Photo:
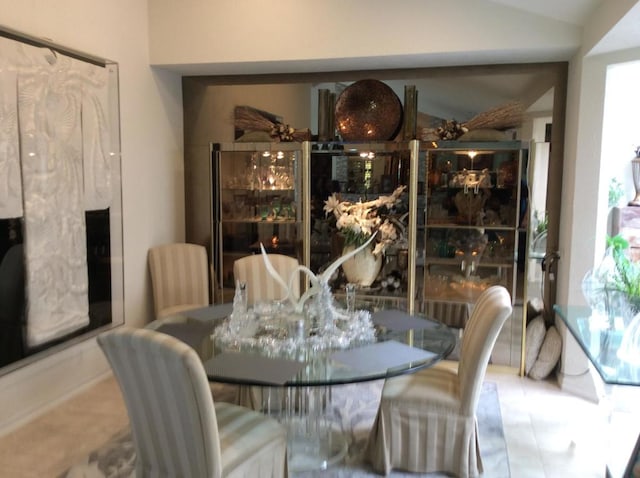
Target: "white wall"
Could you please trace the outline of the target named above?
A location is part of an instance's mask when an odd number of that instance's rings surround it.
[[[640,59],[640,49],[621,52],[583,57],[583,53],[578,54],[571,64],[568,89],[567,126],[565,137],[565,162],[563,181],[557,301],[561,304],[586,304],[581,287],[582,278],[603,255],[607,231],[609,178],[618,171],[625,171],[624,163],[633,158],[632,147],[640,140],[632,128],[621,128],[615,140],[605,128],[605,111],[608,67],[617,63]],[[600,393],[600,379],[590,380],[594,370],[589,371],[588,361],[568,332],[561,326],[565,346],[559,376],[562,387],[593,399]],[[627,97],[625,103],[630,114],[637,105],[632,97]],[[626,153],[618,145],[627,148]]]
[[[390,68],[486,63],[489,55],[493,63],[538,61],[537,52],[559,48],[566,53],[578,47],[581,32],[579,27],[540,17],[533,17],[522,10],[510,9],[488,0],[459,0],[452,2],[437,0],[405,0],[391,4],[385,0],[325,0],[321,2],[303,2],[291,0],[281,0],[276,3],[259,0],[191,0],[186,4],[172,0],[154,0],[150,5],[151,62],[156,65],[178,65],[183,69],[190,65],[193,71],[204,71],[205,65],[207,73],[288,72],[312,71],[321,64],[336,70],[356,70],[364,67],[379,68],[382,60]]]
[[[631,161],[635,156],[635,151],[640,145],[640,133],[638,129],[638,108],[640,104],[640,90],[638,86],[640,82],[640,49],[634,51],[627,51],[624,56],[618,55],[616,61],[621,60],[621,63],[611,63],[607,70],[607,82],[605,94],[604,126],[602,156],[609,166],[608,170],[607,187],[609,178],[615,177],[622,183],[624,190],[624,195],[619,204],[625,205],[636,196],[631,166]],[[632,58],[631,62],[623,58]]]
[[[630,177],[630,161],[633,157],[633,148],[640,143],[640,137],[633,126],[636,122],[616,128],[610,116],[605,130],[605,95],[607,91],[607,75],[610,65],[640,60],[640,49],[634,49],[621,52],[587,57],[573,62],[569,78],[568,119],[565,141],[565,169],[563,177],[563,191],[561,225],[561,258],[559,274],[558,302],[578,304],[584,303],[580,286],[581,278],[603,254],[607,229],[607,203],[609,178],[616,175]],[[629,94],[620,99],[618,91],[618,97],[609,99],[623,105],[630,117],[637,116],[635,96]],[[627,192],[631,194],[631,184],[627,184]]]
[[[0,24],[36,37],[42,37],[71,48],[115,61],[119,64],[123,193],[125,312],[126,324],[137,326],[147,322],[151,312],[150,294],[147,276],[146,254],[150,245],[184,239],[184,201],[182,149],[182,108],[180,78],[175,74],[164,72],[155,73],[148,65],[147,0],[114,0],[107,2],[92,0],[58,0],[54,2],[0,0]],[[11,428],[107,372],[108,367],[94,340],[88,340],[49,357],[0,377],[0,433]]]

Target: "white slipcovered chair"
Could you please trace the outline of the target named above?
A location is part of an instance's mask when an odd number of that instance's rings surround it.
[[[429,300],[423,304],[423,311],[427,317],[431,317],[448,326],[461,329],[464,328],[470,316],[470,304],[464,302],[448,301],[437,301]]]
[[[210,304],[209,291],[209,277],[207,253],[204,246],[186,243],[172,243],[153,247],[149,249],[148,260],[151,278],[156,318],[164,318],[188,310],[206,306]]]
[[[262,254],[254,254],[235,260],[233,268],[235,282],[240,281],[246,283],[247,293],[247,302],[249,306],[262,302],[285,299],[286,292],[283,288],[268,272]],[[236,402],[242,405],[257,410],[278,409],[284,398],[284,390],[278,387],[239,386]],[[280,254],[269,253],[268,258],[273,267],[288,285],[291,275],[299,265],[299,261],[293,257]],[[300,279],[295,279],[292,284],[292,292],[296,297],[300,297]]]
[[[247,286],[247,300],[249,305],[253,305],[261,301],[279,300],[284,298],[286,293],[282,286],[275,280],[271,277],[266,268],[262,254],[256,254],[243,257],[234,261],[233,271],[235,280],[245,282]],[[294,257],[273,253],[268,255],[269,260],[275,269],[288,285],[292,273],[299,265],[298,260]],[[295,296],[299,298],[300,292],[300,280],[293,280],[292,291]]]
[[[393,468],[423,473],[436,472],[449,473],[462,478],[478,475],[483,470],[478,440],[476,412],[482,385],[492,350],[500,330],[512,311],[511,299],[507,290],[501,286],[492,286],[482,293],[476,303],[466,327],[461,346],[461,355],[457,370],[438,366],[422,370],[413,374],[387,379],[384,385],[379,410],[367,446],[367,456],[376,472],[387,475]]]
[[[129,329],[124,327],[101,335],[97,339],[111,365],[122,391],[130,420],[136,455],[136,477],[181,477],[185,478],[226,477],[287,477],[287,441],[285,428],[276,421],[257,412],[224,402],[214,403],[206,374],[201,361],[193,349],[171,336],[146,329]]]
[[[187,243],[170,243],[149,248],[148,261],[151,278],[156,319],[146,326],[148,328],[171,335],[192,346],[198,353],[202,360],[209,358],[213,353],[210,337],[215,323],[201,323],[187,319],[182,312],[210,305],[209,292],[208,260],[205,246]]]

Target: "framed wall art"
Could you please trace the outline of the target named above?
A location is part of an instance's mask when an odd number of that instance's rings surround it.
[[[122,220],[118,85],[118,64],[5,29],[0,29],[0,368],[1,374],[67,345],[86,338],[107,327],[124,323],[123,309]]]

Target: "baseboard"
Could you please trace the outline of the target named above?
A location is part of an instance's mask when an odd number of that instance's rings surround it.
[[[111,371],[109,366],[95,339],[90,339],[14,371],[0,378],[0,409],[4,410],[0,418],[0,436],[5,435],[39,416],[106,377]]]

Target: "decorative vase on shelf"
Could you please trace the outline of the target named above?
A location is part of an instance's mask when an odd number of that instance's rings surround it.
[[[354,256],[343,263],[342,267],[348,282],[358,285],[360,287],[370,287],[378,276],[382,266],[382,254],[375,256],[371,248],[366,248]],[[343,248],[343,255],[347,254],[357,247],[353,245],[348,245]]]

